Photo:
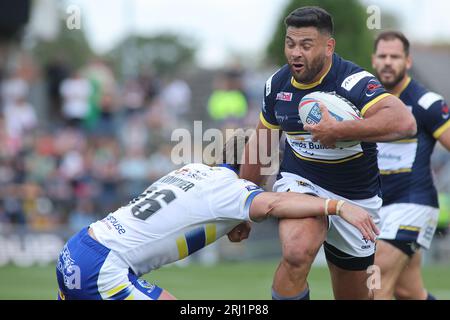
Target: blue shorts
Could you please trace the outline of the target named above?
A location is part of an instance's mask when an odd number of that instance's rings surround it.
[[[95,299],[130,300],[134,299],[145,300],[157,300],[162,292],[161,288],[137,277],[118,255],[89,236],[88,232],[88,228],[83,228],[79,233],[75,235],[66,243],[61,252],[58,259],[56,269],[57,279],[59,288],[58,299],[77,299],[88,300]]]

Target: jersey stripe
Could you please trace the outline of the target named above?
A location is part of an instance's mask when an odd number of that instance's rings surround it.
[[[450,119],[440,127],[433,133],[433,137],[436,139],[438,139],[449,127],[450,129]]]
[[[303,90],[308,89],[310,89],[322,83],[323,80],[329,72],[332,66],[332,62],[331,62],[327,70],[323,76],[317,81],[310,84],[305,84],[297,82],[294,78],[293,76],[291,79],[291,83],[295,88]]]
[[[391,143],[400,144],[405,143],[413,143],[418,141],[418,139],[416,138],[412,139],[404,139],[392,141],[388,142]]]
[[[361,111],[361,115],[364,116],[364,115],[368,109],[381,100],[388,96],[391,96],[391,94],[387,93],[383,93],[370,101],[363,107]]]
[[[396,97],[400,97],[400,96],[407,87],[411,81],[411,78],[408,76],[406,81],[405,82],[402,87],[397,94],[395,94]]]
[[[363,157],[363,152],[360,152],[354,155],[350,156],[346,158],[335,160],[323,160],[311,158],[306,157],[302,156],[296,152],[292,149],[292,152],[299,158],[303,160],[314,162],[324,163],[331,164],[341,163],[353,160],[361,157],[362,155]]]
[[[184,235],[178,237],[176,241],[177,246],[179,255],[179,259],[182,259],[188,256],[188,247],[186,241],[186,239]]]
[[[380,170],[380,174],[382,175],[386,175],[402,173],[410,172],[413,170],[410,168],[400,168],[402,169],[392,170]]]
[[[188,249],[188,253],[189,255],[197,251],[205,246],[206,240],[205,232],[204,227],[200,227],[186,233],[185,236],[187,244]]]
[[[208,224],[205,226],[206,244],[207,245],[215,241],[216,239],[216,225],[214,224]]]
[[[280,129],[280,125],[275,125],[268,122],[264,117],[263,113],[261,111],[260,115],[260,119],[263,124],[266,128],[274,130],[275,129]]]
[[[254,197],[263,192],[264,191],[258,190],[256,190],[248,194],[245,200],[244,205],[244,209],[247,213],[250,208],[250,206],[254,198]]]

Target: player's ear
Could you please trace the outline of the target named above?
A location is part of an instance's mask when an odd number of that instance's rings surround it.
[[[412,56],[409,54],[406,58],[406,69],[409,70],[411,69],[413,61],[412,60]]]
[[[334,38],[330,37],[327,41],[327,56],[332,56],[334,52],[335,48],[335,44],[336,42]]]

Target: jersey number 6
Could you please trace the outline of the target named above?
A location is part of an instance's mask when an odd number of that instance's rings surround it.
[[[176,197],[173,191],[166,189],[156,191],[157,189],[150,188],[146,192],[136,199],[132,201],[132,204],[136,203],[131,210],[133,215],[141,220],[145,220],[152,215],[162,208],[161,201],[163,201],[167,204],[173,201]],[[141,201],[139,201],[143,197],[145,198]]]

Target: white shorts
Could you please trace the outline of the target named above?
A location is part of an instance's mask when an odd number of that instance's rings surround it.
[[[429,249],[430,245],[438,223],[439,209],[430,206],[408,203],[396,203],[391,205],[383,206],[380,211],[381,223],[381,232],[379,238],[404,241],[414,241],[422,247]]]
[[[315,195],[324,198],[341,199],[361,207],[368,211],[377,225],[380,221],[379,216],[379,210],[382,204],[382,199],[378,195],[368,199],[358,200],[350,200],[330,192],[323,188],[300,176],[291,173],[281,172],[282,178],[277,181],[273,187],[273,191],[278,192],[284,192],[288,190],[292,192],[307,193]],[[375,244],[369,240],[365,240],[359,230],[338,216],[329,216],[329,225],[326,242],[343,252],[355,257],[367,257],[375,254]]]

